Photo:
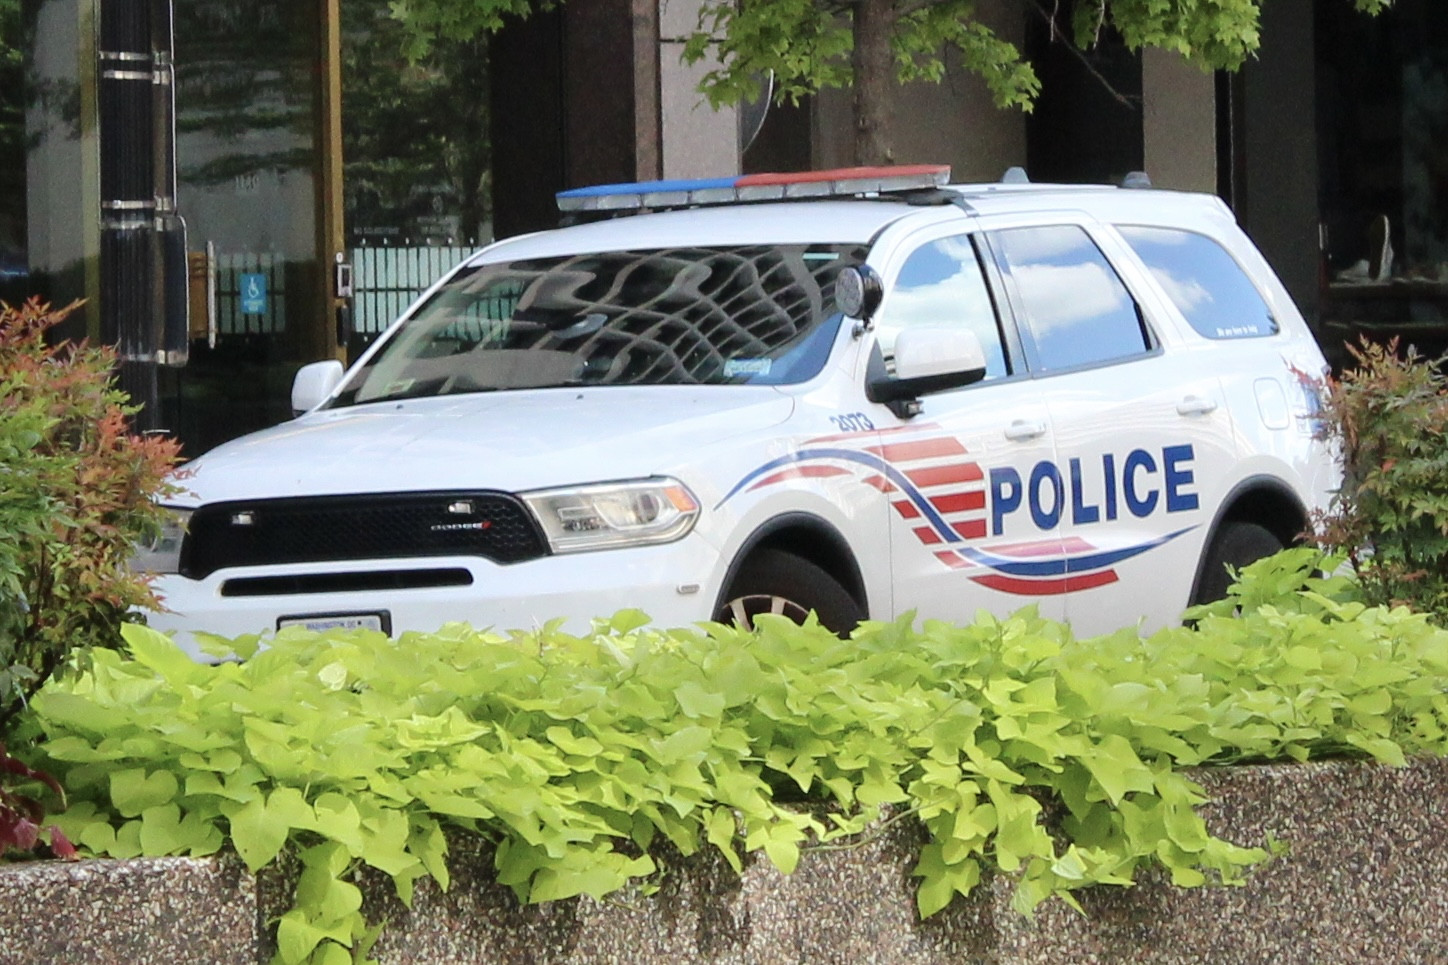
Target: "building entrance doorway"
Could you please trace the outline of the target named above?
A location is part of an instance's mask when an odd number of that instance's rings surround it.
[[[329,211],[337,206],[328,177],[328,16],[328,1],[301,5],[290,0],[189,0],[175,5],[177,207],[187,222],[191,338],[189,364],[160,374],[162,424],[182,439],[186,456],[194,456],[225,440],[290,418],[289,385],[294,372],[305,363],[336,355],[332,252],[340,247],[329,239]]]

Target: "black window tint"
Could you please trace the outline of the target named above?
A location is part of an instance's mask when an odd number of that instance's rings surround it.
[[[1192,232],[1154,227],[1120,226],[1119,230],[1190,324],[1202,336],[1212,339],[1250,338],[1276,334],[1279,328],[1266,302],[1237,262],[1213,239]]]
[[[937,240],[922,246],[909,256],[893,286],[889,299],[877,321],[878,342],[888,358],[893,348],[894,338],[903,329],[916,326],[962,326],[973,332],[980,341],[987,362],[986,379],[1009,375],[1009,368],[996,312],[974,247],[968,235]]]
[[[1151,349],[1150,341],[1138,306],[1102,253],[1082,228],[1075,226],[1050,226],[1004,230],[990,235],[1015,284],[1025,313],[1025,326],[1034,345],[1037,365],[1045,372],[1137,356]]]

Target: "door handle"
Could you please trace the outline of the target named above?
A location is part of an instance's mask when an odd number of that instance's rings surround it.
[[[1218,403],[1213,399],[1192,395],[1184,398],[1177,403],[1176,410],[1181,416],[1201,416],[1209,414],[1216,410]]]
[[[1046,428],[1044,423],[1038,421],[1016,420],[1007,427],[1004,434],[1008,440],[1020,442],[1033,440],[1045,434]]]

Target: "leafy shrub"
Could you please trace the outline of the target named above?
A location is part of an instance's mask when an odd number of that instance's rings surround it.
[[[28,766],[18,759],[9,755],[4,744],[0,742],[0,859],[12,850],[27,853],[37,850],[43,844],[41,827],[46,809],[37,797],[28,792],[26,785],[40,785],[48,788],[64,802],[63,790],[53,777]],[[77,856],[76,849],[58,828],[53,825],[44,831],[51,854],[71,860]]]
[[[132,605],[155,603],[144,582],[130,574],[126,563],[136,540],[159,524],[159,511],[150,498],[164,489],[163,477],[176,460],[177,444],[158,438],[139,438],[127,432],[125,396],[111,384],[112,355],[104,350],[75,344],[48,345],[46,333],[75,306],[56,311],[34,300],[17,309],[0,302],[0,734],[26,701],[63,662],[72,649],[119,643],[118,628]]]
[[[1368,343],[1351,350],[1356,364],[1328,386],[1326,405],[1327,426],[1341,448],[1345,479],[1332,511],[1321,523],[1319,539],[1324,545],[1347,554],[1359,575],[1369,601],[1390,605],[1402,603],[1448,620],[1448,377],[1410,349],[1400,357],[1396,341],[1386,346]]]
[[[582,640],[548,629],[510,637],[456,626],[434,635],[283,631],[259,654],[254,637],[235,642],[244,662],[196,665],[163,636],[134,625],[123,628],[132,655],[96,650],[87,673],[52,684],[34,703],[46,756],[33,762],[61,774],[73,804],[57,821],[73,839],[100,855],[208,854],[230,844],[253,870],[293,848],[304,868],[292,907],[278,923],[282,961],[324,960],[370,942],[351,870],[361,861],[390,874],[404,900],[423,875],[448,886],[444,826],[475,830],[495,841],[498,878],[527,902],[605,894],[660,873],[660,840],[687,854],[712,845],[738,870],[743,853],[759,851],[788,873],[804,847],[859,831],[887,805],[924,823],[930,835],[917,864],[919,912],[933,914],[992,870],[1015,879],[1020,910],[1093,883],[1128,884],[1142,867],[1164,865],[1179,885],[1235,881],[1267,852],[1214,839],[1194,810],[1205,796],[1181,766],[1354,753],[1396,763],[1412,753],[1443,750],[1448,719],[1448,633],[1409,611],[1364,607],[1344,578],[1318,579],[1319,556],[1299,549],[1249,566],[1230,600],[1195,611],[1195,626],[1074,641],[1066,628],[1025,612],[1003,620],[982,615],[974,625],[871,623],[843,642],[821,628],[762,618],[758,632],[644,629],[638,614],[622,613]],[[790,808],[801,797],[832,803],[833,808]]]

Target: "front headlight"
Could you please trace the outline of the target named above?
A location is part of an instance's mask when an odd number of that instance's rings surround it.
[[[178,572],[182,545],[192,511],[165,507],[160,529],[149,539],[138,544],[130,561],[130,567],[135,572],[155,574],[173,574]]]
[[[683,484],[667,477],[534,492],[521,494],[542,526],[553,552],[563,553],[670,542],[682,538],[691,530],[699,514],[699,503]]]

